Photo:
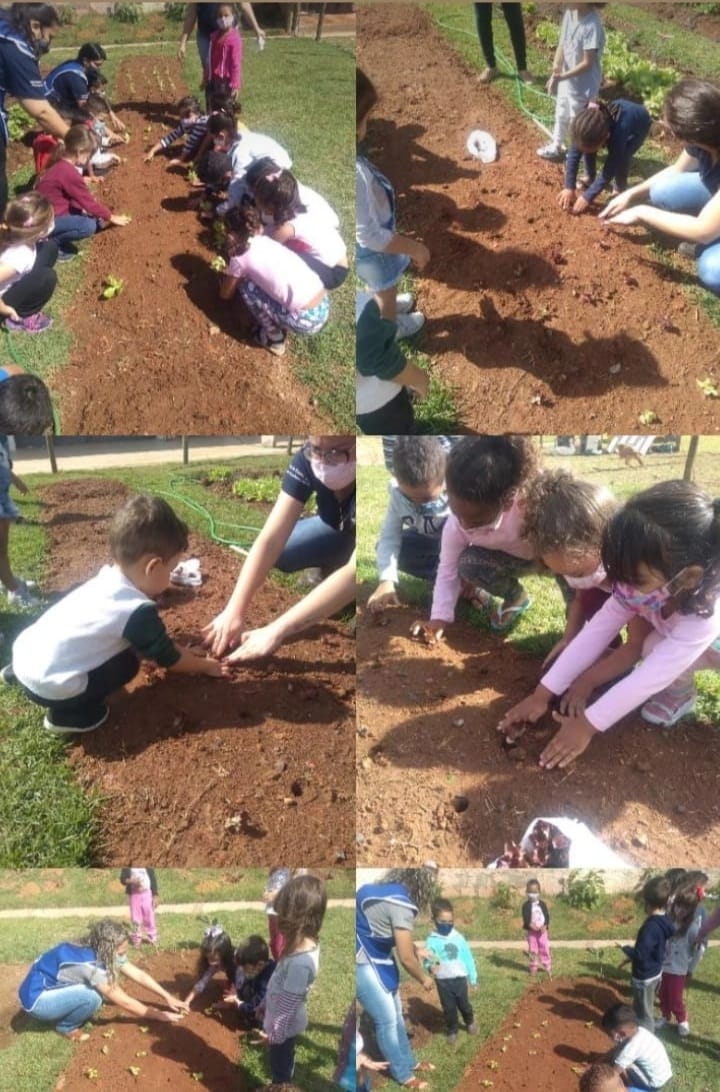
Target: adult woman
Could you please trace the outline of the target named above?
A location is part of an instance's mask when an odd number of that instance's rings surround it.
[[[101,73],[101,67],[107,56],[103,47],[98,43],[85,43],[80,48],[76,59],[64,62],[52,69],[45,79],[49,100],[63,116],[71,120],[86,117],[86,110],[89,93],[93,91],[102,97],[107,106],[110,124],[117,131],[123,131],[126,127],[114,113],[101,87],[105,80]]]
[[[178,49],[178,59],[185,59],[187,41],[197,21],[197,46],[203,71],[207,68],[209,56],[210,40],[210,35],[217,30],[217,12],[218,4],[210,3],[192,3],[187,5],[187,9],[180,42]],[[257,23],[251,3],[240,3],[240,9],[255,33],[259,49],[263,48],[266,36],[264,32]]]
[[[488,83],[496,77],[497,73],[492,23],[492,2],[474,3],[476,26],[486,66],[480,77],[481,82]],[[518,75],[526,84],[533,81],[527,70],[526,43],[521,3],[502,3],[501,7],[507,24],[516,61]]]
[[[407,1088],[424,1090],[429,1084],[415,1075],[418,1070],[434,1068],[427,1064],[417,1063],[410,1046],[404,1024],[399,994],[399,973],[394,952],[405,970],[429,993],[434,989],[433,979],[424,970],[417,956],[412,938],[414,923],[423,903],[421,873],[419,869],[415,885],[409,877],[402,883],[380,883],[363,885],[358,889],[356,897],[356,997],[373,1022],[378,1046],[389,1066],[389,1072],[398,1083]]]
[[[76,1042],[86,1041],[90,1036],[80,1028],[96,1014],[105,999],[124,1011],[148,1021],[177,1022],[188,1008],[185,1003],[168,992],[147,973],[127,962],[129,935],[124,925],[111,919],[103,919],[92,926],[86,939],[80,943],[64,942],[45,952],[35,961],[17,991],[23,1009],[41,1022],[52,1024],[58,1033]],[[161,998],[172,1012],[150,1007],[127,994],[117,983],[119,973]]]
[[[9,137],[4,99],[8,93],[18,99],[21,105],[39,124],[43,129],[60,138],[67,132],[68,124],[47,101],[45,85],[38,66],[38,57],[47,52],[59,22],[55,7],[42,3],[12,4],[9,9],[0,9],[0,219],[4,214],[8,198],[8,186],[6,170],[7,146]]]
[[[270,654],[290,635],[334,613],[352,601],[355,595],[354,551],[355,547],[355,436],[312,436],[292,460],[283,479],[280,495],[246,559],[234,590],[225,608],[205,629],[205,643],[218,657],[232,650],[229,661],[249,659]],[[287,573],[314,566],[332,573],[301,601],[269,625],[257,630],[248,630],[246,616],[253,596],[273,566]],[[305,505],[314,494],[319,515],[300,520]]]
[[[681,252],[697,259],[697,269],[701,284],[720,296],[720,84],[707,80],[690,78],[681,81],[669,93],[664,103],[663,117],[672,134],[686,145],[673,164],[614,198],[601,213],[600,217],[614,224],[627,225],[640,223],[682,240]],[[648,196],[650,204],[632,205],[635,200]]]

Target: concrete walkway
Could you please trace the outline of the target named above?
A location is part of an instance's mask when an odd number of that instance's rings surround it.
[[[70,917],[116,917],[123,918],[127,916],[127,904],[108,906],[78,907],[59,908],[57,907],[13,909],[0,910],[0,920],[15,920],[23,918],[46,919],[54,919]],[[175,904],[159,902],[156,914],[191,914],[200,915],[219,912],[256,910],[264,911],[265,903],[261,901],[241,901],[203,902]],[[328,908],[354,909],[355,899],[329,899]]]
[[[59,472],[125,468],[168,464],[183,467],[181,438],[149,437],[129,439],[99,437],[88,442],[80,441],[57,443],[55,450]],[[220,462],[237,457],[284,456],[290,461],[284,445],[274,447],[262,445],[258,436],[242,437],[192,437],[189,443],[189,464],[205,460],[216,460]],[[34,473],[52,473],[45,444],[41,446],[17,449],[13,457],[18,475]]]

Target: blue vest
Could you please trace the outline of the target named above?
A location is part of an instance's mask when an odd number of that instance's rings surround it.
[[[58,78],[68,73],[72,73],[82,78],[87,87],[88,83],[88,78],[83,64],[77,60],[70,60],[60,64],[51,70],[45,78],[45,83],[48,94],[52,94],[57,98],[57,94],[55,91],[55,83]]]
[[[58,982],[58,976],[62,967],[70,965],[99,965],[96,953],[91,949],[68,943],[63,943],[41,955],[33,964],[18,990],[18,994],[21,1005],[26,1011],[31,1012],[43,990],[62,988],[68,983]]]
[[[37,63],[37,57],[27,40],[7,21],[0,19],[0,41],[9,42],[18,50]],[[0,130],[3,136],[3,140],[7,144],[9,140],[9,135],[7,127],[7,112],[5,106],[5,100],[6,88],[0,84]]]
[[[394,936],[378,936],[373,933],[372,926],[365,913],[366,907],[377,902],[385,902],[406,907],[418,913],[418,909],[412,901],[406,888],[400,884],[366,884],[359,888],[356,895],[356,953],[363,952],[378,977],[380,983],[387,992],[395,992],[399,985],[399,971],[392,953],[395,945]]]

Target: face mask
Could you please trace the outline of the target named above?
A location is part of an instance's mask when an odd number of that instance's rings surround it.
[[[122,966],[126,964],[128,960],[127,954],[123,955],[116,955],[115,960],[117,966]]]
[[[329,465],[313,457],[311,463],[313,473],[318,480],[328,488],[332,490],[340,490],[345,488],[355,481],[356,473],[356,461],[353,459],[337,465]]]
[[[541,895],[537,892],[532,892],[528,894],[531,901],[538,901]]]
[[[466,534],[471,535],[478,533],[493,532],[498,530],[502,524],[505,514],[502,510],[499,515],[493,523],[468,528],[463,526],[463,530]]]
[[[638,593],[632,585],[617,581],[613,586],[612,591],[613,597],[626,609],[635,610],[642,608],[653,613],[660,611],[667,601],[671,598],[672,594],[668,583],[649,593]]]
[[[35,41],[35,48],[37,55],[43,55],[47,54],[50,49],[51,44],[49,40],[42,38]]]
[[[231,28],[233,24],[233,20],[232,16],[224,16],[218,18],[217,21],[218,28],[222,30],[227,30]]]
[[[435,922],[435,928],[437,933],[442,936],[448,936],[452,931],[454,927],[454,923],[450,922]]]
[[[587,576],[564,576],[565,581],[571,588],[580,589],[587,589],[596,587],[602,584],[606,579],[607,574],[600,562],[594,572]]]
[[[447,509],[447,500],[444,496],[437,499],[424,502],[416,505],[418,513],[421,517],[430,518],[436,517],[445,513]]]

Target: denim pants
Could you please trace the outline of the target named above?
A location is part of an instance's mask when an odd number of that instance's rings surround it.
[[[93,217],[80,214],[57,216],[55,220],[55,227],[50,237],[58,246],[62,250],[71,242],[87,238],[95,234],[98,229],[98,221]]]
[[[421,534],[416,531],[407,531],[402,534],[401,543],[398,560],[398,567],[399,571],[427,581],[434,582],[437,572],[440,553],[441,531],[441,525],[436,536]],[[439,525],[445,521],[437,521]]]
[[[378,1046],[383,1057],[389,1064],[389,1071],[394,1080],[401,1084],[405,1083],[413,1076],[416,1060],[411,1050],[402,1015],[399,991],[392,993],[386,991],[380,983],[374,970],[369,964],[356,964],[356,991],[357,999],[373,1023]]]
[[[295,1066],[295,1055],[296,1037],[291,1037],[280,1043],[271,1043],[269,1047],[269,1057],[272,1081],[278,1084],[290,1083],[293,1079]]]
[[[290,573],[313,567],[334,571],[348,561],[355,547],[355,531],[338,531],[328,525],[318,516],[299,520],[275,565],[280,571]]]
[[[59,1033],[66,1034],[80,1028],[92,1017],[102,1004],[102,997],[95,989],[82,984],[73,984],[43,991],[34,1005],[31,1015],[40,1021],[52,1024]]]
[[[651,203],[660,208],[673,212],[697,215],[715,195],[703,182],[698,172],[684,172],[680,174],[668,176],[651,185],[649,197]],[[720,238],[716,241],[699,247],[697,261],[698,276],[702,284],[713,293],[720,295]]]

